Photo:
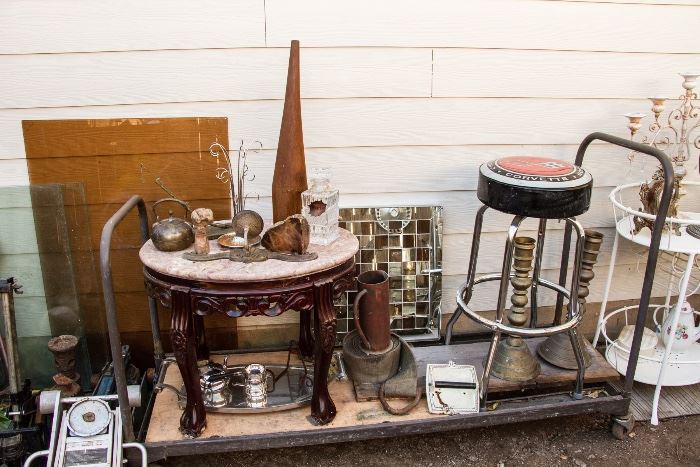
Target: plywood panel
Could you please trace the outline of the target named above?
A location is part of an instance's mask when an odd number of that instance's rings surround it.
[[[675,73],[698,66],[700,54],[643,54],[526,50],[485,50],[450,48],[434,50],[433,97],[515,97],[590,98],[634,98],[650,96],[677,97],[682,91],[680,85],[682,79]],[[653,74],[648,70],[659,70]],[[700,9],[696,13],[700,18]]]
[[[38,158],[79,157],[87,156],[179,153],[195,152],[208,154],[208,149],[211,143],[217,141],[225,141],[228,129],[226,120],[221,118],[200,117],[196,118],[147,118],[137,118],[52,120],[22,120],[22,131],[27,157]]]
[[[599,131],[626,135],[626,125],[621,116],[624,112],[648,109],[647,99],[620,99],[586,100],[584,105],[578,99],[521,99],[515,105],[509,99],[431,98],[369,99],[307,99],[302,102],[305,146],[309,148],[383,146],[506,144],[577,144],[590,132]],[[21,120],[93,118],[155,118],[217,115],[229,117],[230,144],[242,139],[249,144],[259,140],[265,149],[276,149],[282,106],[282,100],[225,102],[25,109],[17,110],[0,110],[0,158],[18,158],[23,154]]]
[[[0,11],[0,23],[4,25],[0,33],[0,54],[137,50],[217,48],[238,47],[265,47],[265,17],[263,0],[235,0],[223,2],[215,0],[203,0],[196,3],[184,0],[158,0],[146,2],[129,0],[117,3],[74,0],[53,1],[49,0],[5,0]]]
[[[436,4],[419,0],[378,2],[367,0],[347,2],[340,6],[336,3],[313,0],[289,2],[285,0],[266,0],[266,29],[268,46],[280,46],[295,38],[308,47],[356,46],[452,47],[576,50],[646,52],[700,52],[700,43],[689,43],[686,32],[694,27],[698,12],[696,7],[630,4],[523,1],[519,0],[475,1],[447,0]],[[663,18],[664,27],[656,28],[653,34],[640,34],[640,25],[659,24],[659,18]]]
[[[264,49],[248,49],[155,51],[83,54],[22,55],[0,57],[6,75],[0,84],[0,108],[17,108],[211,101],[284,99],[289,52],[286,48]],[[387,97],[430,97],[432,58],[430,49],[343,48],[339,49],[301,49],[302,98]]]
[[[225,119],[195,118],[172,120],[159,118],[135,121],[119,120],[111,121],[28,122],[25,126],[28,155],[29,172],[32,183],[83,182],[88,205],[82,218],[73,219],[91,230],[80,239],[80,253],[92,247],[97,252],[103,224],[132,194],[139,193],[152,200],[167,196],[155,182],[156,177],[161,176],[164,183],[182,198],[195,200],[192,207],[209,205],[208,199],[213,199],[217,209],[228,212],[228,198],[228,188],[215,178],[216,160],[209,155],[208,148],[212,138],[227,143],[227,123]],[[112,263],[122,332],[144,332],[150,329],[147,304],[137,247],[140,243],[136,213],[134,211],[115,231],[115,243],[119,248],[132,247],[128,250],[114,249]],[[104,311],[99,299],[99,288],[81,287],[81,311],[90,335],[99,339],[103,326],[102,315]],[[93,279],[100,266],[86,267],[83,262],[98,259],[83,255],[72,259],[82,266],[81,275],[89,274]],[[167,313],[163,324],[167,327],[169,323]],[[14,208],[20,210],[32,211],[28,208]],[[127,291],[122,292],[122,280]],[[0,212],[10,213],[11,209],[5,209]],[[211,324],[217,326],[215,318]],[[230,323],[225,324],[234,330]]]

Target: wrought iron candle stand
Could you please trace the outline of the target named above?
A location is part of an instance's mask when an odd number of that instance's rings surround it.
[[[247,164],[247,157],[248,151],[252,151],[256,152],[262,149],[262,142],[254,141],[260,147],[253,149],[247,148],[242,140],[237,152],[238,154],[234,164],[230,156],[230,151],[225,148],[222,144],[217,141],[210,145],[209,152],[217,161],[216,178],[224,183],[228,183],[231,201],[231,218],[245,209],[245,205],[248,195],[245,190],[245,184],[254,180],[255,176],[249,173],[249,168]],[[222,156],[224,160],[224,166],[220,168],[219,163]]]

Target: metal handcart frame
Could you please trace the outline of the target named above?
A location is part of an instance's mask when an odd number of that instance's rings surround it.
[[[179,439],[169,442],[145,443],[150,461],[155,461],[172,456],[298,446],[445,431],[588,413],[606,413],[612,415],[612,432],[619,439],[632,428],[634,421],[629,412],[632,385],[653,284],[662,230],[670,203],[673,181],[673,171],[670,159],[659,149],[603,133],[592,133],[583,140],[578,149],[575,164],[582,165],[586,151],[591,143],[598,140],[651,156],[658,160],[664,172],[664,187],[653,231],[645,273],[635,331],[623,390],[619,392],[605,382],[597,386],[605,390],[600,397],[575,399],[567,392],[540,394],[525,391],[513,397],[499,400],[499,409],[471,414],[447,416],[437,416],[407,420],[396,417],[396,421],[366,425],[335,427],[311,427],[307,430],[287,432],[281,431],[258,435],[216,436],[207,438]],[[110,345],[120,409],[124,422],[125,442],[145,441],[151,414],[157,395],[155,391],[149,399],[143,423],[135,435],[132,416],[128,403],[127,386],[112,280],[110,257],[111,236],[115,228],[136,207],[138,212],[141,238],[144,243],[149,239],[149,226],[144,200],[135,194],[109,219],[103,228],[100,247],[100,263]],[[166,357],[161,341],[156,299],[148,298],[156,368],[155,381],[162,380],[161,364]],[[566,225],[561,264],[567,265],[572,231],[571,224]],[[484,343],[470,342],[464,345],[441,346],[454,348],[446,352],[461,352]],[[559,282],[562,286],[566,281],[566,267],[563,267]],[[560,294],[557,306],[562,307],[563,298]],[[263,417],[267,414],[245,416]]]

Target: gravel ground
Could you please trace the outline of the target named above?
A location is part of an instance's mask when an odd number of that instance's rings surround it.
[[[587,415],[470,430],[340,444],[199,456],[168,459],[167,466],[249,466],[253,465],[272,466],[428,466],[459,465],[496,466],[500,465],[563,466],[699,466],[700,460],[700,416],[680,418],[661,422],[661,426],[653,427],[647,423],[637,423],[635,430],[624,440],[618,441],[609,433],[607,416]]]

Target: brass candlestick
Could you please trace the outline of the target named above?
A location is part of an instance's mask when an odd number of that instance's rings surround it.
[[[491,374],[501,379],[511,381],[527,381],[536,378],[540,372],[540,364],[532,354],[523,339],[517,336],[509,336],[499,342],[495,354]],[[508,321],[512,326],[523,327],[527,321],[525,308],[528,303],[528,290],[532,284],[532,279],[528,276],[532,269],[533,253],[535,246],[535,239],[528,237],[515,237],[514,242],[514,255],[513,268],[515,272],[511,280],[511,284],[514,290],[511,300],[512,305],[508,315]]]
[[[593,268],[596,263],[604,235],[596,231],[586,229],[585,234],[583,254],[580,270],[577,297],[579,304],[579,313],[585,313],[586,307],[586,297],[590,294],[589,286],[591,281],[595,276]],[[565,333],[560,333],[551,336],[539,345],[537,351],[540,357],[552,365],[566,369],[577,369],[578,365],[569,336]],[[584,350],[583,355],[586,369],[591,363],[591,358]],[[578,334],[581,348],[585,349],[582,336]]]

